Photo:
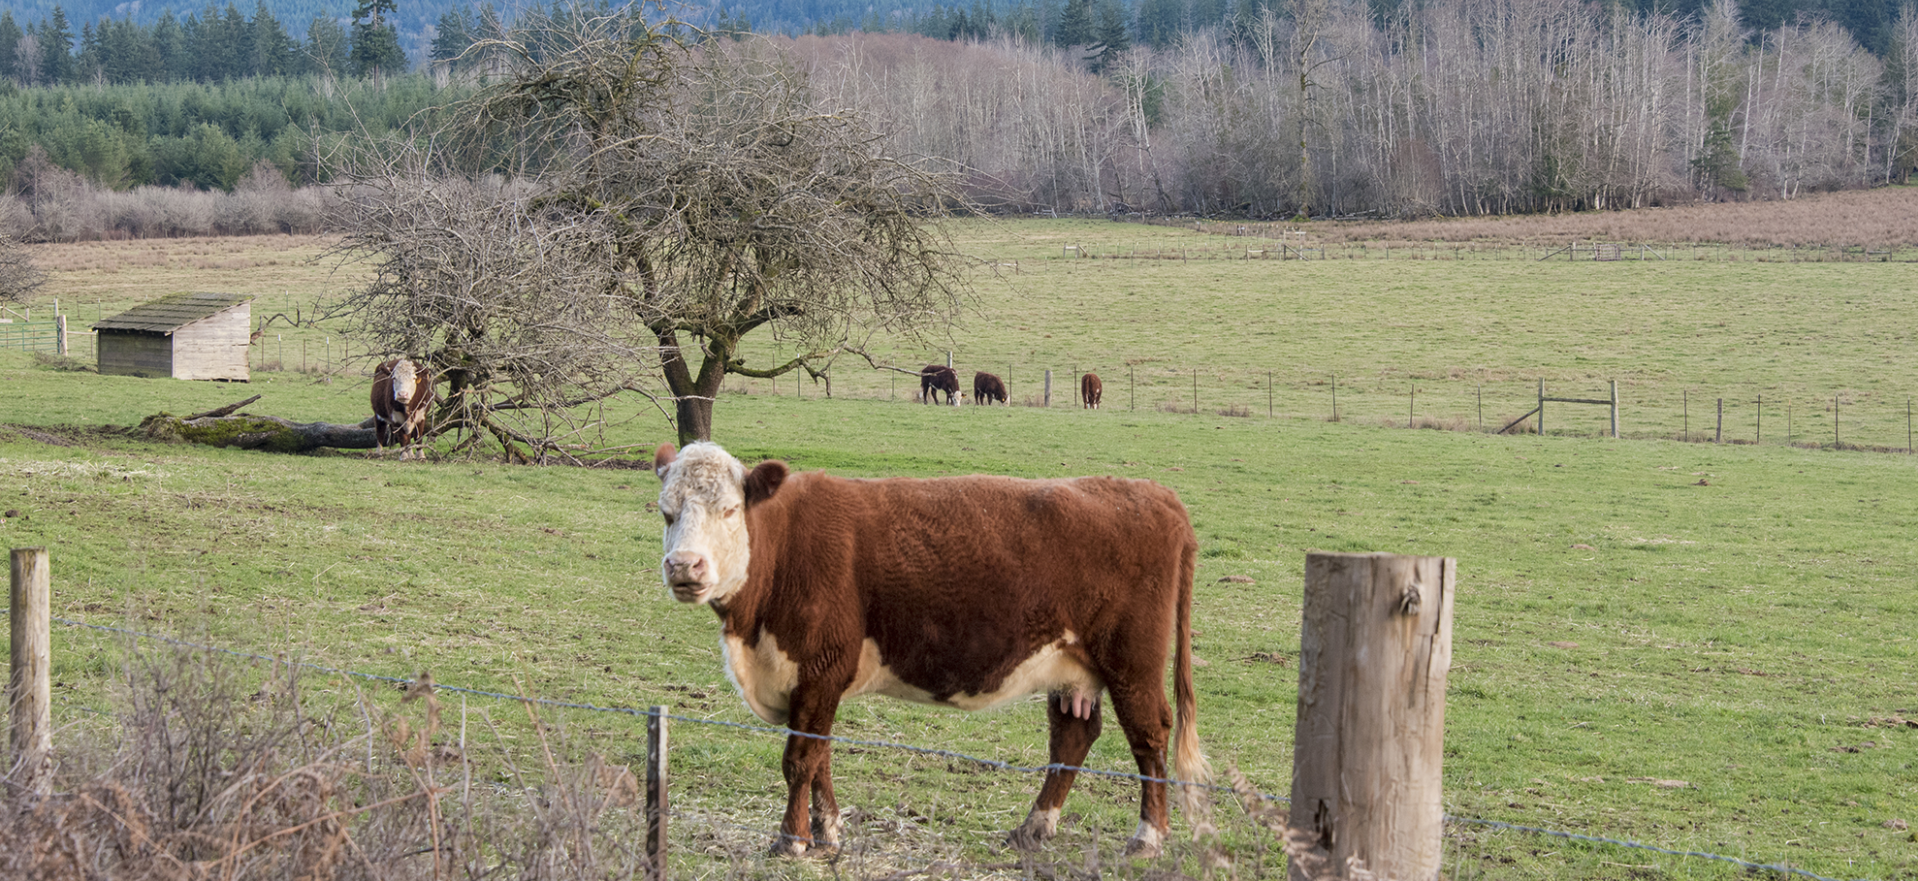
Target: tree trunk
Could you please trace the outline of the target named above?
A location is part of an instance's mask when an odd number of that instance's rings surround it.
[[[711,440],[713,406],[726,374],[725,366],[736,348],[736,340],[708,339],[702,351],[703,356],[697,375],[693,374],[674,330],[656,331],[663,350],[662,373],[675,402],[678,442],[681,447],[694,442]]]
[[[324,447],[340,449],[374,449],[377,445],[371,419],[354,426],[318,422],[299,423],[278,417],[253,415],[213,416],[186,419],[162,413],[147,417],[141,422],[140,430],[148,439],[195,443],[214,446],[258,449],[286,453],[307,452]]]

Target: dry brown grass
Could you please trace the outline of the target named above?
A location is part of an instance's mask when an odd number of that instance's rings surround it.
[[[1581,240],[1670,243],[1720,243],[1751,247],[1778,246],[1867,247],[1918,246],[1918,187],[1887,187],[1871,190],[1816,194],[1789,201],[1697,204],[1672,207],[1546,215],[1394,221],[1335,221],[1309,224],[1304,228],[1324,242],[1473,242],[1513,244]]]
[[[504,748],[496,726],[482,714],[473,725],[491,736],[468,737],[472,716],[446,721],[425,677],[397,704],[347,688],[333,705],[303,692],[301,678],[276,665],[264,674],[215,662],[202,654],[138,656],[127,673],[124,693],[111,724],[60,732],[60,761],[50,795],[34,798],[19,779],[4,779],[8,797],[0,810],[0,877],[44,881],[174,881],[319,878],[378,879],[515,877],[535,879],[644,877],[645,830],[632,771],[594,754],[569,759],[561,734],[534,716],[530,766]]]
[[[0,878],[28,881],[238,881],[294,879],[637,879],[647,877],[646,828],[639,780],[628,766],[591,750],[528,704],[505,708],[500,719],[478,710],[444,707],[426,674],[398,695],[366,693],[351,682],[272,663],[250,666],[192,649],[132,655],[112,715],[67,725],[55,735],[58,759],[50,794],[35,796],[20,770],[0,779]],[[1137,861],[1110,851],[1114,832],[1075,816],[1054,843],[1033,853],[996,849],[987,855],[950,839],[913,804],[925,793],[901,792],[897,808],[855,808],[847,814],[847,846],[828,863],[833,878],[894,879],[926,875],[959,878],[1165,878],[1168,866],[1194,866],[1225,877],[1264,878],[1282,875],[1287,855],[1316,866],[1308,837],[1289,829],[1283,813],[1234,770],[1233,787],[1244,810],[1194,819],[1199,834],[1169,840],[1166,860]],[[675,874],[692,870],[704,877],[806,877],[809,869],[766,855],[769,818],[739,815],[737,799],[691,786],[673,800]]]

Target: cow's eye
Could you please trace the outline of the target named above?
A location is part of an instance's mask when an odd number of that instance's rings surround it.
[[[733,506],[725,509],[722,515],[727,518],[731,518],[737,516],[739,510],[737,506]]]

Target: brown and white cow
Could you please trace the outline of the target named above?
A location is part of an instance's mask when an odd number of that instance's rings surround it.
[[[1088,372],[1081,377],[1081,394],[1083,408],[1099,409],[1102,396],[1102,382],[1096,373]]]
[[[1008,399],[1007,389],[1002,379],[994,374],[983,372],[975,372],[973,400],[976,405],[984,406],[993,403],[1007,404]]]
[[[944,365],[933,364],[927,366],[920,371],[922,402],[929,404],[935,402],[938,392],[944,392],[946,396],[946,403],[953,406],[959,406],[961,401],[960,388],[957,372],[952,368]]]
[[[375,368],[370,396],[374,414],[374,427],[376,443],[382,450],[388,446],[399,446],[402,460],[408,457],[408,447],[422,438],[431,406],[435,399],[433,378],[424,366],[404,357],[384,361]]]
[[[1191,612],[1197,543],[1186,510],[1172,490],[1149,481],[1103,477],[1037,480],[990,476],[925,479],[847,479],[820,472],[790,472],[784,462],[766,461],[751,469],[716,445],[701,442],[677,451],[663,444],[654,457],[665,521],[663,579],[677,600],[708,605],[719,615],[726,671],[753,714],[791,729],[782,761],[789,797],[774,853],[792,855],[838,847],[841,820],[830,777],[830,734],[841,699],[873,693],[973,711],[1045,692],[1052,764],[1079,767],[1101,730],[1101,694],[1107,694],[1143,778],[1140,821],[1128,851],[1155,855],[1169,831],[1166,750],[1175,719],[1163,686],[1168,647],[1175,646],[1176,780],[1203,783],[1210,774],[1196,734]],[[1028,848],[1053,835],[1076,771],[1051,769],[1025,822],[1008,836],[1013,845]],[[1180,786],[1190,819],[1206,803],[1201,785]]]

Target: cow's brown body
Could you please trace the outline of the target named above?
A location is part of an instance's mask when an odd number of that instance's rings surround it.
[[[1081,395],[1083,408],[1099,409],[1102,397],[1102,382],[1096,373],[1089,372],[1082,375],[1081,386]]]
[[[932,479],[849,480],[818,472],[789,474],[783,462],[763,462],[750,472],[715,445],[695,444],[679,455],[663,446],[655,464],[664,482],[659,506],[668,519],[664,577],[681,601],[709,603],[720,616],[728,672],[754,714],[803,734],[827,735],[841,699],[870,692],[972,710],[995,706],[1032,693],[1047,693],[1052,763],[1077,767],[1100,732],[1100,695],[1107,692],[1143,777],[1167,779],[1166,749],[1174,720],[1163,686],[1168,647],[1176,647],[1174,678],[1179,732],[1176,762],[1180,779],[1203,780],[1207,773],[1197,740],[1192,675],[1190,613],[1197,542],[1184,508],[1172,490],[1147,481],[1097,477],[1049,480],[978,476]],[[790,854],[837,846],[839,815],[830,780],[830,743],[796,734],[788,740],[783,766],[790,793],[776,851]],[[1049,771],[1031,815],[1011,838],[1028,846],[1052,835],[1075,772]],[[1165,783],[1147,780],[1133,850],[1155,852],[1169,827]]]
[[[427,418],[435,396],[433,379],[424,366],[404,358],[395,358],[382,363],[375,368],[370,396],[374,414],[375,439],[379,447],[396,446],[400,448],[402,458],[406,458],[408,447],[423,438]]]
[[[993,403],[1005,404],[1008,400],[1007,389],[1002,379],[994,374],[983,372],[975,372],[973,399],[975,405],[983,406]]]
[[[943,392],[946,396],[946,404],[957,406],[960,387],[957,372],[951,367],[935,364],[926,366],[921,372],[922,402],[930,404],[934,402],[938,393]]]

